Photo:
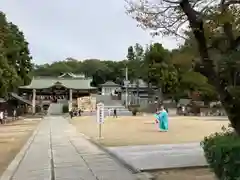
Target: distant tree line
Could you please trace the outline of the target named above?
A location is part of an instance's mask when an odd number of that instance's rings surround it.
[[[121,61],[116,61],[93,59],[89,59],[81,61],[73,58],[67,58],[66,60],[55,62],[51,64],[34,65],[33,74],[35,76],[58,76],[62,73],[71,72],[77,74],[83,74],[87,77],[93,78],[92,85],[97,87],[107,81],[112,81],[118,84],[122,85],[125,78],[125,74],[126,66],[128,69],[128,77],[131,82],[135,82],[138,87],[139,79],[143,80],[151,86],[157,86],[159,90],[159,96],[163,95],[167,95],[176,100],[177,101],[182,97],[190,97],[194,93],[198,91],[199,97],[207,101],[215,100],[217,96],[213,87],[208,83],[207,78],[199,73],[194,71],[192,67],[192,61],[194,58],[192,51],[188,46],[188,44],[184,45],[178,49],[170,51],[166,49],[159,43],[155,43],[144,47],[139,44],[135,44],[134,46],[129,46],[126,52],[126,59]]]

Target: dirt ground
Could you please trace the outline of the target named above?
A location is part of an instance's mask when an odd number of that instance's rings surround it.
[[[228,121],[221,120],[219,121],[213,118],[208,120],[200,118],[186,117],[174,117],[170,118],[169,123],[169,132],[159,132],[156,124],[154,124],[154,116],[139,116],[135,117],[129,116],[131,117],[120,117],[115,119],[111,117],[107,118],[102,126],[102,133],[103,139],[97,141],[106,146],[119,146],[136,145],[159,144],[185,143],[190,142],[200,142],[204,137],[221,130],[222,126],[228,126]],[[80,132],[90,137],[95,140],[99,139],[98,138],[98,127],[95,117],[76,117],[71,120],[72,124],[74,124]]]
[[[215,176],[214,175],[209,169],[205,168],[200,168],[196,169],[188,169],[178,170],[162,171],[158,171],[150,173],[155,177],[155,180],[216,180]]]
[[[8,124],[2,125],[0,125],[0,172],[0,176],[5,170],[20,150],[31,135],[39,122],[39,121],[20,120]]]

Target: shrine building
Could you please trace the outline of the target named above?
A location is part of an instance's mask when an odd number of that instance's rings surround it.
[[[19,89],[19,95],[25,99],[30,100],[32,103],[32,113],[35,113],[36,105],[41,105],[39,106],[48,105],[52,103],[68,103],[69,106],[69,110],[71,110],[73,106],[73,104],[77,104],[77,98],[85,96],[90,96],[91,94],[95,94],[97,93],[97,89],[96,87],[92,87],[91,84],[92,79],[90,78],[84,78],[86,77],[82,75],[78,75],[71,73],[65,73],[60,76],[56,77],[34,77],[29,85],[25,86],[20,86]]]

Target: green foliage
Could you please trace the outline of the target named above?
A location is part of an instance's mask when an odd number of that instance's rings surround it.
[[[149,49],[148,49],[145,56],[145,66],[147,66],[147,71],[148,75],[147,78],[150,83],[162,89],[164,93],[168,92],[172,92],[176,90],[174,89],[178,83],[178,73],[174,66],[173,65],[170,60],[170,54],[167,50],[163,48],[161,44],[158,43],[152,44]]]
[[[134,50],[132,46],[131,45],[128,49],[127,59],[130,61],[135,59],[135,55]]]
[[[240,175],[240,152],[239,154],[240,148],[240,139],[238,135],[230,128],[227,129],[223,127],[223,132],[213,134],[208,137],[205,137],[203,141],[202,140],[201,145],[204,151],[205,157],[210,167],[219,179],[230,180],[235,180],[239,179]]]
[[[236,81],[236,76],[239,76],[240,68],[236,68],[237,63],[233,63],[229,61],[237,62],[239,57],[235,58],[231,57],[231,55],[240,50],[240,15],[240,6],[239,1],[224,0],[222,1],[209,1],[201,0],[197,1],[183,0],[178,1],[176,0],[171,1],[165,0],[161,0],[157,2],[146,0],[127,0],[127,13],[138,22],[140,27],[147,29],[154,35],[176,35],[185,39],[187,38],[184,45],[186,49],[193,49],[194,61],[194,69],[206,77],[213,88],[217,91],[219,99],[221,102],[228,116],[231,123],[240,136],[240,114],[238,109],[240,108],[240,101],[228,91],[231,86],[240,85],[240,80]],[[188,28],[186,28],[185,24],[189,24]],[[186,34],[181,33],[187,30]],[[233,64],[236,67],[232,67]]]
[[[138,71],[142,68],[144,56],[145,56],[143,48],[140,44],[135,44],[135,46],[130,46],[128,49],[127,59],[126,66],[128,67],[128,71],[129,79],[131,82],[136,81],[140,78],[142,78],[144,74],[142,71]]]
[[[17,26],[11,23],[8,24],[9,28],[9,33],[8,42],[6,45],[6,56],[9,62],[13,65],[17,72],[19,77],[20,77],[23,85],[30,83],[31,78],[29,74],[32,70],[32,65],[31,61],[32,57],[31,58],[30,53],[28,48],[28,44],[25,39],[24,36],[24,34],[19,30]]]
[[[0,97],[7,97],[8,92],[15,91],[19,85],[29,84],[31,78],[30,75],[31,69],[32,71],[31,57],[29,54],[28,44],[25,39],[23,33],[19,30],[17,26],[10,22],[7,22],[5,15],[0,11],[0,42],[1,40],[0,47],[0,62],[1,60],[0,67]]]
[[[142,46],[138,44],[129,47],[127,56],[128,60],[118,61],[102,61],[95,59],[91,59],[83,61],[79,61],[72,58],[68,58],[64,61],[55,62],[51,64],[39,65],[34,67],[34,76],[58,76],[64,72],[72,72],[78,74],[84,74],[88,77],[93,78],[92,86],[98,86],[107,81],[113,81],[118,84],[122,84],[125,77],[125,68],[128,67],[129,80],[133,82],[139,83],[138,79],[140,78],[144,80],[162,88],[164,94],[173,94],[173,99],[177,99],[181,97],[186,97],[189,91],[198,91],[209,99],[208,97],[208,93],[212,94],[212,89],[208,83],[206,78],[199,73],[191,71],[191,60],[193,56],[190,49],[182,47],[178,50],[175,50],[171,52],[163,48],[161,44],[156,43],[144,50]]]
[[[69,112],[69,108],[68,105],[63,105],[62,110],[63,113],[68,113]]]
[[[14,66],[9,65],[6,58],[2,55],[0,55],[0,89],[0,95],[1,97],[5,97],[9,94],[7,93],[10,92],[17,88],[21,80],[17,74],[17,73],[13,67]]]

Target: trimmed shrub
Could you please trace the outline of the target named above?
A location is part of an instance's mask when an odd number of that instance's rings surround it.
[[[131,111],[136,108],[139,108],[140,106],[141,105],[133,104],[132,105],[128,105],[128,110]]]
[[[135,116],[136,116],[139,111],[138,112],[138,108],[133,108],[132,111],[132,115]]]
[[[203,147],[205,157],[210,167],[215,174],[218,179],[225,180],[235,180],[240,179],[240,138],[234,131],[231,127],[227,128],[223,127],[222,129],[223,131],[219,133],[214,134],[204,138],[204,139],[201,143],[202,149]]]
[[[63,105],[62,110],[63,113],[68,113],[69,112],[69,108],[68,105]]]

